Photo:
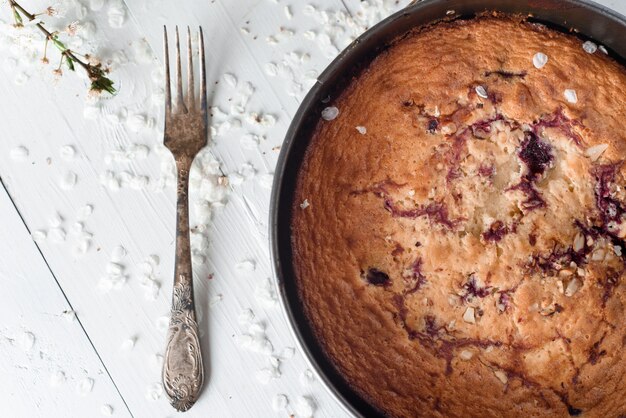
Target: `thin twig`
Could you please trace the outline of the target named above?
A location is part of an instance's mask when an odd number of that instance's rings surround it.
[[[86,70],[92,82],[92,90],[105,90],[112,94],[116,92],[113,87],[113,83],[104,76],[105,71],[98,65],[92,65],[81,60],[68,48],[63,43],[58,40],[56,33],[52,33],[45,28],[42,22],[39,22],[34,25],[46,36],[46,41],[52,42],[59,50],[63,58],[65,57],[68,67],[73,70],[73,62],[77,63]],[[13,12],[17,22],[21,23],[22,19],[20,13],[30,21],[36,20],[36,15],[30,13],[14,0],[9,0],[9,4]]]

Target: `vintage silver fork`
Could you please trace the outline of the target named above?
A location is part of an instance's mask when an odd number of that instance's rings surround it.
[[[198,38],[200,79],[200,97],[197,101],[194,94],[194,81],[191,36],[189,28],[187,30],[188,77],[187,98],[183,99],[180,48],[178,26],[175,33],[176,53],[176,96],[173,104],[170,83],[169,56],[167,31],[164,26],[165,86],[165,118],[164,145],[171,151],[176,163],[177,177],[177,222],[175,271],[171,313],[162,373],[163,386],[172,406],[179,411],[186,411],[196,402],[202,388],[204,377],[204,370],[194,303],[192,265],[191,261],[188,198],[189,174],[194,157],[207,144],[207,109],[205,60],[202,28],[199,28]]]

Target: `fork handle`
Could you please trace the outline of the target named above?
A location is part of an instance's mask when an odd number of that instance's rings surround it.
[[[189,172],[191,165],[191,158],[183,158],[176,161],[178,177],[177,184],[177,223],[175,273],[171,313],[162,373],[162,379],[165,392],[173,407],[179,411],[185,411],[191,408],[198,398],[204,381],[204,370],[194,303],[192,265],[191,260],[188,198]]]

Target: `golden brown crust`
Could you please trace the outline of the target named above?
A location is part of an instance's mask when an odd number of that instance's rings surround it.
[[[334,102],[340,113],[335,120],[320,120],[299,177],[293,219],[294,260],[304,307],[328,356],[355,389],[390,416],[566,416],[584,412],[585,416],[617,416],[626,413],[626,371],[623,273],[626,267],[620,248],[626,229],[620,227],[624,210],[623,167],[618,163],[626,151],[626,135],[622,126],[626,116],[626,74],[623,68],[600,52],[587,54],[579,39],[533,24],[500,17],[485,17],[468,21],[441,24],[401,40],[379,56]],[[543,69],[533,67],[533,56],[540,51],[550,57]],[[567,102],[564,90],[576,90],[577,103]],[[364,135],[356,127],[366,127]]]

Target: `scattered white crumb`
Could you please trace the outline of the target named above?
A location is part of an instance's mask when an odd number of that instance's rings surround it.
[[[76,150],[74,146],[72,145],[63,145],[59,150],[59,154],[62,159],[66,161],[72,161],[74,158],[76,154]]]
[[[138,113],[127,116],[126,123],[130,130],[135,133],[140,132],[147,128],[151,128],[154,124],[154,120],[150,119],[146,115]]]
[[[48,234],[53,243],[61,243],[65,241],[66,239],[66,233],[64,229],[60,227],[54,227],[49,229]]]
[[[76,18],[81,20],[85,18],[87,15],[88,11],[86,6],[80,2],[76,1],[78,2],[73,3],[75,4],[75,10]]]
[[[82,38],[93,38],[96,33],[96,24],[90,21],[85,21],[78,23],[76,30],[80,36],[81,39]],[[76,40],[80,39],[78,38],[80,37],[75,37]],[[80,42],[82,42],[82,39],[81,40]]]
[[[84,224],[81,222],[74,222],[70,227],[70,233],[77,235],[81,234],[84,230]]]
[[[339,114],[339,110],[337,107],[331,106],[332,107],[327,107],[323,109],[321,115],[324,120],[329,121],[336,119]]]
[[[209,300],[209,304],[210,306],[214,306],[221,302],[223,299],[223,294],[218,294],[211,296],[211,298]]]
[[[125,258],[127,254],[127,250],[122,245],[118,245],[112,250],[111,255],[111,261],[115,262],[119,262],[121,261]]]
[[[124,65],[128,63],[129,61],[128,55],[127,55],[125,51],[120,49],[113,52],[112,51],[111,58],[111,63],[113,68],[119,67]]]
[[[94,208],[93,205],[87,204],[79,209],[77,213],[77,218],[80,220],[84,220],[88,218],[93,212]]]
[[[238,321],[240,325],[250,325],[253,321],[255,317],[254,313],[251,309],[247,308],[240,313],[238,317]]]
[[[33,240],[38,243],[43,241],[45,240],[47,235],[46,231],[42,230],[35,230],[31,235]]]
[[[241,261],[235,265],[235,270],[240,274],[244,274],[249,273],[255,271],[256,267],[256,262],[252,260],[244,260],[242,261]]]
[[[305,199],[300,205],[301,209],[305,209],[310,206],[310,204],[308,200],[309,199]]]
[[[15,161],[24,161],[28,158],[29,154],[29,149],[24,146],[18,146],[10,150],[10,157]]]
[[[268,384],[272,379],[276,379],[280,378],[282,374],[279,369],[279,360],[274,358],[270,358],[270,366],[256,371],[255,377],[263,384]]]
[[[19,343],[22,349],[26,351],[30,351],[33,347],[35,343],[36,339],[34,334],[30,332],[26,331],[19,336]]]
[[[155,368],[159,369],[162,367],[163,363],[163,355],[157,353],[149,357],[151,358],[150,359],[151,363]]]
[[[226,83],[227,84],[232,87],[236,87],[238,83],[237,77],[234,75],[230,73],[225,73],[223,76],[223,78]]]
[[[203,200],[198,200],[193,203],[194,213],[197,221],[203,224],[207,224],[211,220],[212,214],[212,208],[211,203]]]
[[[122,351],[129,351],[133,349],[136,343],[136,337],[132,337],[123,341],[120,347]]]
[[[273,77],[277,76],[278,72],[278,66],[276,63],[272,62],[267,62],[264,67],[266,74],[272,77]]]
[[[106,0],[89,0],[89,8],[93,11],[97,11],[101,10],[104,5],[105,1]]]
[[[108,404],[103,404],[100,409],[101,414],[105,416],[112,416],[114,410],[112,406]]]
[[[66,190],[70,190],[74,188],[77,182],[77,174],[71,171],[67,171],[61,178],[59,182],[59,186],[63,189]]]
[[[264,278],[259,282],[255,288],[255,297],[259,303],[267,307],[273,307],[277,305],[278,299],[275,291],[271,281],[269,278]]]
[[[594,146],[590,147],[585,151],[585,155],[590,158],[593,162],[597,161],[608,148],[608,144],[599,144]]]
[[[193,249],[191,251],[191,262],[196,266],[200,266],[206,263],[206,259],[205,255],[200,252],[200,251]]]
[[[598,49],[598,47],[594,42],[590,41],[585,41],[582,46],[585,52],[589,53],[590,54],[594,54]]]
[[[83,255],[87,253],[91,246],[91,240],[86,238],[83,238],[78,241],[72,248],[72,254],[76,257],[82,256]]]
[[[535,68],[540,69],[544,67],[547,64],[548,60],[548,56],[545,54],[541,52],[537,52],[533,57],[533,64]]]
[[[115,150],[109,152],[105,157],[105,162],[108,166],[113,163],[127,163],[131,162],[135,160],[142,160],[148,157],[150,149],[147,145],[143,144],[134,143],[125,148],[119,148]]]
[[[160,290],[160,286],[161,286],[159,282],[155,280],[151,280],[144,284],[145,290],[146,288],[145,295],[146,299],[151,300],[156,300],[158,296]]]
[[[108,22],[110,27],[115,28],[121,28],[125,24],[127,12],[123,1],[119,0],[113,0],[109,1],[108,16]]]
[[[461,359],[466,361],[471,359],[473,357],[473,353],[471,351],[467,350],[463,350],[462,352],[461,350],[460,357]]]
[[[52,227],[58,227],[63,223],[64,219],[58,212],[57,212],[53,214],[49,220],[49,226]]]
[[[154,55],[151,46],[145,38],[135,40],[132,45],[133,54],[137,62],[143,64],[148,64],[152,63],[154,59]]]
[[[86,396],[92,391],[94,384],[94,380],[91,378],[87,377],[82,379],[77,383],[76,388],[76,392],[81,396]]]
[[[163,391],[163,387],[161,383],[154,383],[146,388],[146,399],[155,401],[161,398]]]
[[[293,358],[295,354],[295,350],[294,347],[286,347],[281,351],[280,356],[280,358],[285,359],[289,359]]]
[[[315,380],[314,374],[313,373],[310,369],[306,369],[306,370],[302,372],[299,378],[299,381],[302,386],[308,386],[312,384]]]
[[[71,322],[75,321],[76,319],[76,312],[72,310],[66,310],[62,312],[61,317],[65,319],[66,321]]]
[[[362,135],[365,135],[367,131],[366,127],[362,126],[356,126],[356,130]]]
[[[124,273],[124,266],[118,263],[113,262],[109,262],[106,266],[106,270],[107,274],[115,276],[118,276]]]
[[[259,135],[253,134],[246,134],[241,137],[240,142],[241,146],[245,149],[251,150],[255,150],[257,149],[260,142],[261,137]]]
[[[475,311],[473,307],[468,307],[463,315],[463,320],[468,323],[474,324],[475,322]]]
[[[284,10],[284,13],[287,19],[290,20],[293,18],[293,14],[289,5],[286,5],[283,10]]]
[[[243,334],[237,337],[237,342],[240,347],[250,351],[262,354],[269,355],[273,352],[273,346],[271,342],[265,335],[264,331],[257,331],[246,334]]]
[[[103,292],[107,292],[111,290],[119,290],[125,285],[127,278],[126,276],[110,276],[108,277],[102,277],[99,282],[98,286]]]
[[[295,411],[296,415],[300,418],[312,418],[316,408],[315,402],[312,398],[304,396],[300,396],[296,398],[295,407]]]
[[[256,321],[258,322],[252,322],[248,327],[248,332],[252,335],[259,336],[263,336],[265,332],[265,325],[261,322]]]
[[[243,179],[248,180],[253,178],[256,174],[256,170],[252,164],[248,163],[243,163],[241,167],[238,172],[238,173]]]
[[[149,263],[156,267],[157,266],[160,264],[160,258],[159,256],[155,254],[150,254],[146,259]]]
[[[125,273],[125,267],[118,263],[114,262],[110,262],[105,266],[106,275],[101,278],[99,282],[99,286],[101,290],[107,292],[113,289],[118,290],[122,288],[125,284],[128,278],[128,277]]]
[[[273,397],[272,402],[272,407],[274,411],[279,412],[286,409],[289,404],[288,398],[286,395],[282,394],[278,394]]]
[[[481,85],[480,85],[476,87],[475,90],[478,96],[484,99],[487,99],[488,97],[487,91],[485,87]]]
[[[66,376],[64,372],[60,370],[55,370],[50,376],[49,383],[51,387],[57,387],[66,382]]]
[[[244,177],[240,174],[236,172],[228,175],[229,182],[234,186],[238,186],[242,184],[244,180]]]
[[[508,376],[507,375],[504,371],[500,370],[496,370],[495,372],[494,370],[494,374],[503,384],[507,384],[508,380]]]
[[[272,173],[267,173],[263,174],[258,177],[259,185],[264,188],[270,190],[271,190],[273,184],[274,176]]]
[[[564,96],[566,100],[570,103],[574,104],[577,103],[578,100],[576,91],[572,89],[566,89],[564,92]]]
[[[138,264],[139,269],[142,273],[139,277],[140,284],[144,287],[146,300],[156,300],[160,290],[161,284],[154,275],[154,269],[158,264],[159,261],[157,256],[153,255],[147,257],[146,260]],[[194,240],[196,234],[192,234],[192,246],[197,245]],[[196,251],[195,248],[192,252],[192,262],[194,261],[193,258]]]
[[[162,316],[157,319],[156,324],[156,328],[160,331],[164,332],[168,329],[169,325],[170,318],[167,316]]]

